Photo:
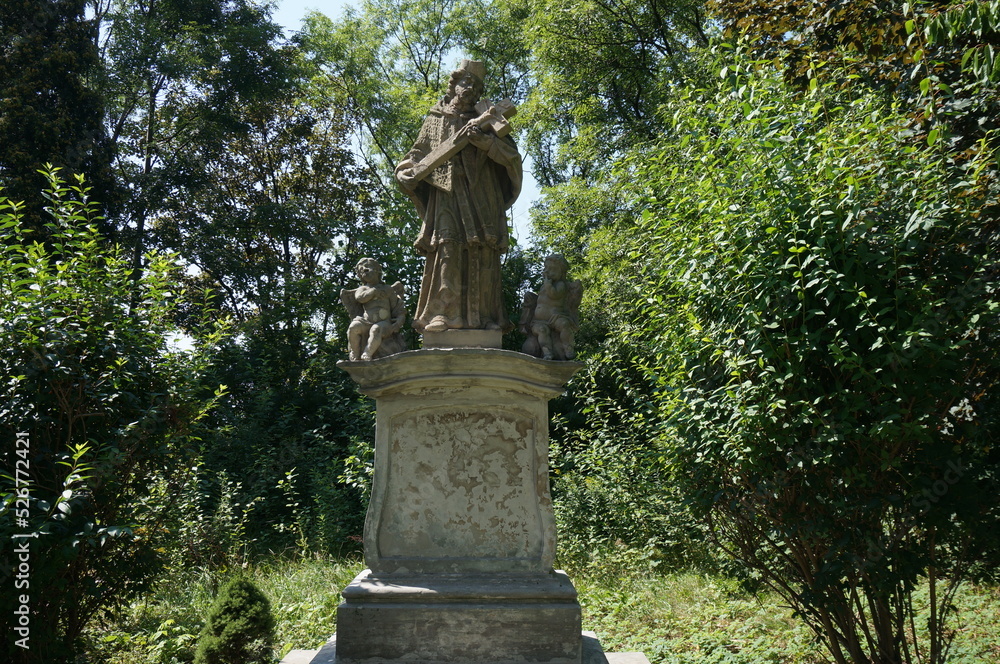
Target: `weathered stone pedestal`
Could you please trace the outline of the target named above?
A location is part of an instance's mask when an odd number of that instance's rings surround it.
[[[580,609],[573,586],[564,574],[503,576],[499,575],[420,575],[407,578],[377,577],[366,571],[344,590],[344,602],[338,609],[337,662],[450,662],[481,663],[546,662],[562,664],[579,664],[581,660],[581,634]]]
[[[344,362],[340,364],[377,404],[375,476],[365,530],[366,570],[343,591],[344,601],[338,609],[336,662],[346,664],[441,664],[581,664],[580,608],[571,581],[561,572],[554,571],[555,528],[548,483],[548,400],[560,393],[579,363],[544,361],[513,351],[473,348],[429,348],[366,362]]]

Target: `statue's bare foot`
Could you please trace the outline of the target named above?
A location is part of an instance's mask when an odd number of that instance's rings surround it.
[[[369,361],[372,359],[371,355],[367,352],[366,352],[361,355],[361,361]]]

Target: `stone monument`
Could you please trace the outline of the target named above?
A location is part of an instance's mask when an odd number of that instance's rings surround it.
[[[465,60],[451,76],[447,95],[429,111],[415,145],[396,169],[396,178],[415,203],[423,223],[414,245],[427,257],[413,327],[423,334],[423,349],[379,356],[352,351],[352,361],[340,363],[377,406],[374,482],[363,538],[367,569],[345,588],[337,615],[336,662],[344,664],[581,664],[584,654],[580,608],[573,584],[563,572],[554,570],[555,527],[548,480],[548,401],[559,394],[580,365],[500,349],[500,335],[511,326],[502,305],[499,258],[508,246],[505,213],[520,190],[521,162],[506,120],[514,113],[513,104],[480,101],[485,67],[479,62]],[[571,326],[560,318],[566,294],[564,260],[546,280],[534,316],[557,339]],[[561,355],[572,357],[572,341],[563,345]]]
[[[424,337],[424,347],[448,347],[458,345],[477,345],[481,347],[499,347],[502,332],[512,327],[503,309],[499,260],[510,244],[505,213],[520,193],[522,174],[521,158],[510,135],[507,119],[516,112],[509,100],[495,104],[481,99],[485,69],[482,62],[464,60],[451,75],[447,95],[430,109],[414,145],[395,170],[396,180],[413,201],[423,224],[413,245],[426,259],[413,325]]]
[[[400,332],[407,316],[403,306],[403,285],[398,281],[390,287],[382,283],[382,266],[372,258],[362,258],[354,268],[362,285],[352,290],[342,289],[340,295],[341,302],[353,318],[348,328],[349,356],[351,361],[364,361],[396,353],[406,348]]]
[[[579,308],[582,296],[582,287],[579,281],[567,279],[568,263],[561,254],[553,254],[545,258],[543,270],[543,283],[537,294],[530,291],[525,294],[522,306],[520,325],[527,338],[522,347],[522,352],[547,359],[572,360],[575,356],[575,333],[579,325]]]
[[[545,361],[510,350],[469,348],[436,348],[405,352],[374,361],[342,363],[364,393],[376,398],[377,411],[374,484],[364,532],[365,570],[343,592],[344,603],[338,608],[337,661],[347,664],[402,663],[510,664],[519,663],[581,664],[581,614],[574,587],[565,574],[554,570],[555,528],[548,483],[548,403],[578,368],[577,363]]]

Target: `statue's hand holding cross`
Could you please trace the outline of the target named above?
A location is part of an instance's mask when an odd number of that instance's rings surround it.
[[[516,114],[516,107],[508,98],[494,104],[484,99],[476,104],[476,111],[481,114],[475,118],[449,140],[444,141],[428,154],[419,162],[413,166],[412,176],[406,172],[407,185],[412,182],[411,188],[426,177],[437,168],[459,152],[470,143],[484,149],[489,149],[492,140],[488,138],[490,133],[501,139],[510,133],[509,119]]]

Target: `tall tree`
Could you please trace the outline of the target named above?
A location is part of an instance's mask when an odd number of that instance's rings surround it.
[[[89,0],[11,0],[0,5],[0,133],[0,185],[3,195],[25,203],[23,218],[28,227],[43,233],[47,216],[42,212],[47,203],[41,193],[47,181],[39,171],[48,163],[72,173],[85,174],[92,188],[91,195],[108,209],[113,210],[118,196],[110,167],[112,148],[104,128],[104,100],[94,88],[94,80],[99,74],[100,62],[95,44],[96,24],[84,16]]]
[[[211,485],[226,476],[241,478],[240,497],[247,501],[267,497],[253,514],[260,538],[273,548],[293,544],[273,526],[297,520],[302,527],[300,541],[335,550],[357,533],[363,513],[359,494],[336,482],[354,437],[363,437],[371,423],[347,377],[333,365],[345,346],[348,314],[339,301],[339,290],[354,283],[353,266],[362,256],[373,256],[386,266],[387,278],[409,280],[401,265],[411,238],[386,227],[377,211],[374,188],[365,169],[356,165],[343,108],[316,103],[305,94],[300,71],[280,93],[248,98],[230,116],[231,122],[220,128],[198,98],[178,109],[181,117],[201,127],[161,176],[166,201],[151,219],[151,242],[179,253],[189,265],[190,280],[215,291],[220,308],[234,317],[237,335],[220,349],[214,379],[231,387],[214,434],[206,438],[206,472]],[[289,510],[287,497],[273,494],[278,482],[287,482],[302,510]]]
[[[662,124],[656,111],[677,84],[683,83],[701,70],[691,66],[693,50],[708,45],[708,21],[702,0],[547,0],[534,6],[524,34],[533,54],[532,66],[534,82],[526,110],[528,125],[527,146],[535,164],[535,178],[545,186],[554,186],[575,176],[590,181],[597,180],[609,160],[634,143],[656,137]]]
[[[366,174],[354,164],[344,118],[337,108],[314,106],[289,89],[281,99],[249,101],[234,119],[239,123],[227,131],[203,131],[174,162],[162,179],[167,198],[154,219],[152,232],[157,245],[176,251],[202,274],[200,278],[220,292],[224,308],[244,325],[253,320],[258,333],[304,342],[305,327],[313,326],[320,339],[325,339],[344,323],[336,289],[349,282],[352,264],[366,252],[390,261],[397,251],[380,227]]]
[[[395,164],[412,144],[426,108],[435,101],[450,70],[448,66],[451,49],[458,47],[454,22],[455,0],[366,0],[359,11],[349,7],[336,21],[316,12],[308,16],[299,40],[317,68],[316,93],[344,109],[352,120],[362,158],[385,198],[406,199],[398,192],[391,174]]]
[[[150,246],[149,221],[159,212],[169,190],[163,178],[177,170],[177,163],[198,134],[239,131],[238,109],[252,100],[284,94],[295,75],[290,71],[292,50],[281,43],[281,29],[270,19],[270,10],[249,0],[109,0],[97,4],[97,18],[101,23],[100,52],[106,68],[101,87],[107,101],[109,134],[117,147],[114,169],[128,191],[123,211],[117,222],[132,254],[136,279],[142,272],[142,255]]]
[[[690,0],[549,0],[535,4],[522,35],[534,54],[531,63],[533,85],[523,108],[526,150],[533,160],[533,174],[543,188],[543,197],[531,212],[535,239],[542,251],[560,251],[576,265],[577,274],[588,284],[583,309],[593,306],[595,320],[611,320],[603,311],[607,293],[629,289],[628,283],[617,283],[617,272],[603,272],[600,257],[619,248],[614,236],[629,233],[636,214],[620,191],[631,183],[618,177],[611,165],[630,150],[670,131],[659,109],[687,85],[704,85],[711,76],[702,64],[702,48],[708,44],[710,27],[703,1]],[[584,341],[600,343],[599,330]]]

